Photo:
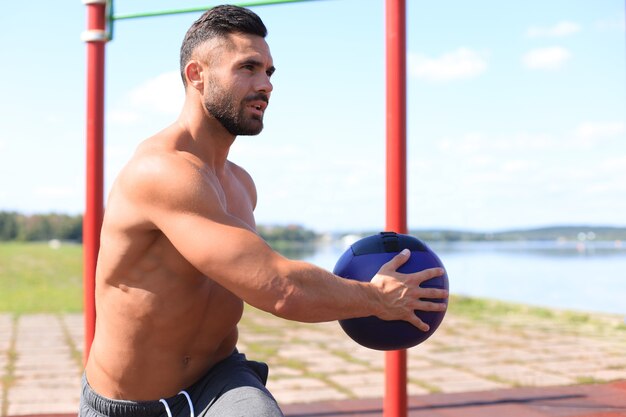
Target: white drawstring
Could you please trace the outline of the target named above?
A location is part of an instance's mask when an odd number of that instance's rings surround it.
[[[195,417],[195,413],[193,405],[191,399],[189,395],[186,391],[182,390],[177,395],[183,394],[186,398],[190,408],[190,417]],[[160,398],[159,402],[160,402],[165,406],[166,412],[168,417],[172,417],[171,411],[168,404],[166,400]]]
[[[168,416],[168,417],[172,417],[172,416],[168,403],[163,399],[158,400],[165,406],[166,412]]]
[[[183,391],[180,391],[178,395],[183,394],[186,398],[188,402],[190,409],[190,417],[195,417],[195,413],[193,405],[191,399],[189,395],[186,391],[182,390]]]

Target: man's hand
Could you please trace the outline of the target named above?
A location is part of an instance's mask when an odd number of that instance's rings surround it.
[[[381,267],[377,274],[372,278],[371,283],[379,291],[382,308],[376,316],[384,320],[404,320],[425,332],[429,330],[429,326],[417,317],[413,310],[430,311],[446,311],[447,303],[439,303],[421,300],[425,299],[447,299],[448,291],[443,289],[429,288],[421,288],[421,283],[444,274],[443,268],[433,268],[414,273],[403,274],[396,270],[410,258],[410,251],[405,249]]]

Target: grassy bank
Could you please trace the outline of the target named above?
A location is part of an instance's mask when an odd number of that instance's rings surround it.
[[[57,313],[82,311],[82,246],[73,244],[63,244],[55,250],[46,243],[0,243],[0,312],[21,313]],[[593,333],[609,333],[626,334],[626,325],[623,318],[616,315],[611,315],[554,309],[500,301],[469,297],[451,296],[448,313],[495,326],[516,326],[525,327],[531,322],[536,326],[557,324],[563,328],[578,332]]]
[[[82,246],[73,244],[63,244],[56,249],[45,243],[0,243],[0,312],[31,313],[44,312],[48,313],[71,312],[78,312],[82,310]]]
[[[570,333],[583,334],[591,336],[602,336],[613,334],[626,337],[626,322],[622,315],[549,308],[496,300],[452,295],[450,299],[448,313],[475,321],[490,325],[495,329],[502,326],[509,328],[524,328],[531,327],[539,329],[543,327],[552,327],[557,326],[562,330]]]

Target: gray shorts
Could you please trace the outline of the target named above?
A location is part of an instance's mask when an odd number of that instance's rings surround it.
[[[189,399],[192,403],[195,417],[284,417],[275,400],[265,386],[269,370],[265,363],[246,360],[246,356],[235,351],[232,355],[215,365],[200,380],[184,390],[188,396],[182,394],[159,401],[130,401],[109,399],[98,394],[89,385],[87,379],[83,375],[80,408],[77,417],[169,417],[168,410],[172,417],[189,417],[191,409]]]

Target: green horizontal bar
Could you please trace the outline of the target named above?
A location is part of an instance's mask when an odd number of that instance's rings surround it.
[[[203,12],[215,6],[206,6],[204,7],[200,7],[180,9],[168,10],[149,12],[115,15],[111,16],[110,20],[118,20],[138,18],[159,16],[188,13]],[[242,7],[248,7],[268,5],[309,1],[316,1],[314,0],[261,0],[257,1],[251,1],[234,3],[234,5]]]

